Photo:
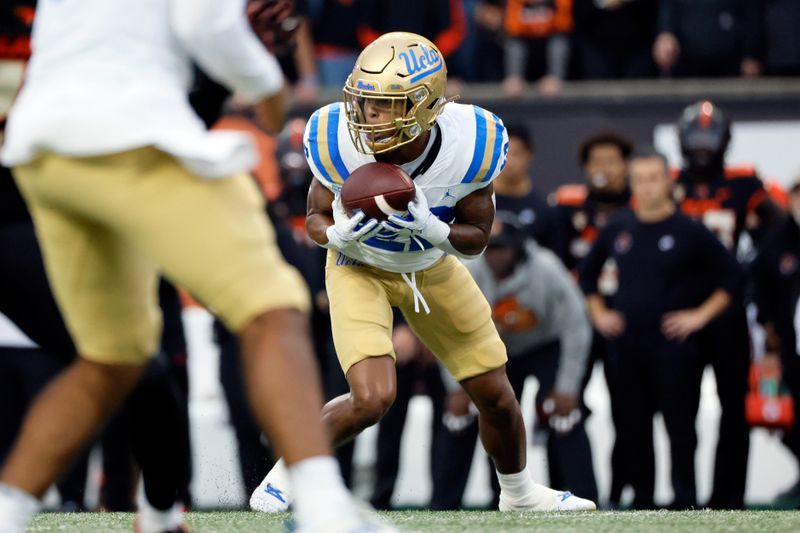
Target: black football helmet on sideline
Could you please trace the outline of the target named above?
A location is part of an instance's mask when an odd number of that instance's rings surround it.
[[[701,175],[713,170],[722,169],[724,162],[724,156],[731,139],[731,126],[729,121],[722,111],[710,101],[704,100],[691,105],[685,108],[680,117],[677,125],[681,151],[687,166]]]

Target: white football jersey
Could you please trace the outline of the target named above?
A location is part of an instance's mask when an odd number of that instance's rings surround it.
[[[502,122],[497,116],[477,106],[449,103],[437,119],[438,134],[428,155],[412,173],[412,178],[425,195],[432,213],[447,224],[455,221],[454,208],[457,202],[471,193],[488,185],[504,169],[508,147],[508,137]],[[304,150],[309,166],[318,181],[337,195],[340,191],[343,183],[356,168],[375,161],[374,156],[362,154],[356,150],[348,132],[343,103],[333,103],[316,111],[307,123],[304,139]],[[357,245],[348,255],[351,259],[388,271],[402,273],[416,272],[428,268],[445,253],[425,240],[385,231]]]

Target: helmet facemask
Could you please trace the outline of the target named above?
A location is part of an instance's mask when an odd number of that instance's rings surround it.
[[[437,116],[446,102],[445,98],[435,97],[424,84],[402,92],[382,92],[354,87],[349,78],[344,88],[344,103],[349,133],[354,144],[358,151],[368,155],[384,153],[409,143],[431,128]],[[375,123],[370,123],[367,116],[377,113],[388,118]]]

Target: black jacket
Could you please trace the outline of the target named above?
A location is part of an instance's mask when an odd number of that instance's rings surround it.
[[[669,32],[675,34],[682,48],[676,73],[680,75],[705,77],[712,76],[738,76],[741,60],[746,57],[758,59],[762,58],[763,38],[761,0],[660,0],[658,27],[660,32]]]

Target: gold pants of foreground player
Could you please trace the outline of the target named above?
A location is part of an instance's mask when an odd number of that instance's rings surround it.
[[[140,363],[156,352],[160,321],[156,289],[158,270],[188,290],[223,319],[232,331],[237,331],[259,312],[279,308],[308,309],[308,296],[300,275],[285,263],[276,248],[273,231],[265,217],[263,201],[253,180],[245,174],[214,181],[203,180],[185,170],[174,158],[153,148],[145,148],[107,156],[75,159],[49,154],[13,171],[30,209],[42,247],[51,286],[81,355],[93,361],[115,363]]]
[[[330,454],[328,440],[319,421],[321,401],[305,311],[310,306],[307,291],[299,275],[280,258],[259,191],[245,174],[215,181],[203,180],[185,170],[175,159],[151,147],[112,155],[77,159],[47,154],[13,171],[34,218],[51,284],[81,357],[49,385],[30,409],[18,441],[0,475],[0,481],[39,497],[87,442],[135,384],[145,362],[156,350],[160,319],[156,299],[156,275],[158,271],[196,295],[240,335],[245,379],[254,413],[273,444],[290,464],[304,458]]]

